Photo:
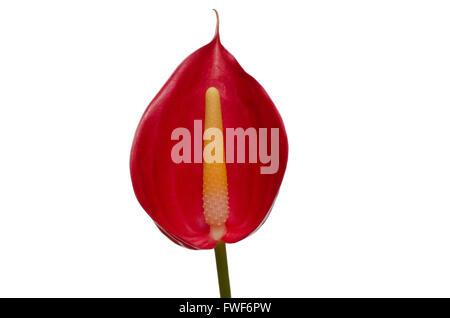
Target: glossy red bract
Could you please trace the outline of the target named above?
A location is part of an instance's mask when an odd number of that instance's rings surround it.
[[[212,86],[216,87],[220,93],[224,129],[228,127],[257,128],[279,128],[279,170],[273,174],[260,174],[261,163],[227,163],[227,172],[230,215],[226,222],[226,232],[221,241],[232,243],[243,239],[253,232],[264,222],[278,193],[286,167],[288,154],[288,144],[285,129],[281,118],[275,106],[264,89],[255,79],[245,72],[236,60],[221,44],[218,31],[210,43],[196,51],[183,61],[150,104],[143,115],[136,132],[131,153],[130,165],[132,182],[137,199],[163,233],[176,243],[189,248],[198,249],[207,249],[214,248],[217,242],[209,236],[209,226],[205,221],[202,204],[202,163],[174,163],[171,158],[171,151],[176,141],[171,141],[171,132],[178,127],[186,127],[194,134],[194,120],[204,120],[205,112],[205,91]]]

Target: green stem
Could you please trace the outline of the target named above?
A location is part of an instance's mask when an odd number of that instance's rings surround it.
[[[220,298],[231,298],[231,294],[229,278],[228,269],[226,250],[225,242],[220,242],[216,245],[215,250],[216,265],[217,267],[218,279],[220,294]]]

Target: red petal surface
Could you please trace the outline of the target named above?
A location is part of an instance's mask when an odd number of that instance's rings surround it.
[[[205,93],[208,88],[214,86],[219,90],[221,100],[224,132],[226,128],[268,128],[270,149],[270,128],[279,128],[279,170],[273,174],[260,174],[260,167],[265,164],[257,163],[227,163],[229,206],[229,217],[226,222],[226,232],[221,241],[229,243],[237,242],[255,231],[265,220],[277,195],[286,168],[288,153],[288,146],[286,134],[282,120],[275,106],[263,88],[255,79],[245,72],[235,59],[222,45],[218,33],[210,43],[196,51],[183,61],[147,108],[138,126],[132,147],[130,164],[132,181],[136,196],[143,208],[152,218],[163,233],[176,243],[189,248],[207,249],[214,248],[217,242],[209,236],[209,226],[205,221],[202,198],[202,163],[174,163],[171,158],[172,147],[178,142],[171,140],[172,131],[180,126],[190,130],[194,145],[194,120],[204,120],[205,112]]]

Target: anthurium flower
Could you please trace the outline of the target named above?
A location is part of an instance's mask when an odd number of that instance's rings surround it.
[[[243,239],[258,229],[268,215],[279,190],[286,167],[288,154],[288,142],[283,122],[274,104],[262,86],[245,71],[221,43],[217,24],[215,36],[211,42],[193,53],[181,63],[145,111],[138,126],[133,143],[130,162],[132,182],[137,199],[162,232],[177,244],[194,249],[212,249],[220,242],[233,243]]]

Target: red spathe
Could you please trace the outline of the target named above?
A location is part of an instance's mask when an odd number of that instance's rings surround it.
[[[171,156],[172,147],[178,142],[171,140],[172,131],[179,127],[186,127],[194,137],[194,120],[204,120],[205,112],[205,92],[210,87],[216,87],[220,93],[224,131],[228,128],[268,128],[268,149],[270,154],[270,128],[279,128],[279,170],[273,174],[261,174],[260,167],[267,165],[259,163],[226,163],[227,172],[229,203],[229,216],[226,222],[226,232],[221,241],[228,243],[236,242],[248,236],[262,224],[270,211],[282,181],[286,167],[288,155],[288,142],[283,122],[275,106],[263,88],[255,79],[245,72],[235,59],[222,45],[218,32],[212,41],[192,54],[182,62],[147,108],[137,128],[131,152],[130,167],[133,186],[137,198],[144,209],[167,236],[176,243],[189,248],[198,249],[213,249],[217,242],[210,237],[209,226],[205,221],[202,198],[203,172],[202,163],[173,163]]]

